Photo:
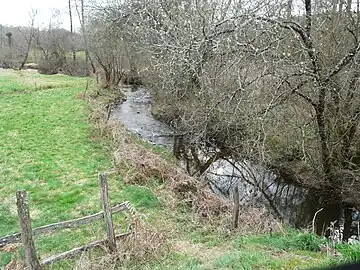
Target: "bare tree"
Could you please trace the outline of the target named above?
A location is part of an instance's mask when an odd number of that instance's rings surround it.
[[[25,33],[22,33],[27,42],[27,44],[24,58],[22,61],[19,70],[23,69],[27,61],[31,47],[34,34],[34,24],[36,16],[38,11],[36,10],[32,10],[29,14],[30,18],[30,22],[29,31],[28,37],[27,38]],[[19,31],[22,32],[20,29],[19,27]]]
[[[96,69],[93,62],[91,57],[89,53],[88,36],[87,37],[88,34],[86,29],[85,10],[85,5],[84,0],[79,0],[79,4],[77,0],[75,0],[76,9],[81,27],[81,29],[83,37],[85,48],[85,52],[86,62],[87,64],[89,60],[92,68],[92,72],[95,73],[96,73]],[[80,7],[79,6],[80,3]]]
[[[54,10],[47,29],[40,30],[39,28],[33,30],[33,43],[35,43],[37,50],[41,51],[42,56],[40,60],[39,67],[39,71],[45,73],[52,74],[56,73],[61,70],[65,67],[67,62],[66,57],[67,53],[71,50],[71,37],[68,31],[59,27],[60,24],[59,17],[60,14],[58,10]]]

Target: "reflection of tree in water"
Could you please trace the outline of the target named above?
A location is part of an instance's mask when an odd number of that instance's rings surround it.
[[[278,218],[295,225],[307,225],[305,220],[301,217],[301,208],[306,198],[304,195],[305,189],[279,181],[274,174],[259,166],[251,166],[248,162],[236,163],[230,160],[217,160],[210,168],[207,174],[208,178],[215,193],[220,194],[226,197],[233,197],[232,193],[235,185],[239,186],[241,204],[245,206],[260,207],[267,204],[269,210]]]

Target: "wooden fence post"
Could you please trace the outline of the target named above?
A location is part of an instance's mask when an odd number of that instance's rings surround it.
[[[108,245],[109,250],[112,254],[116,249],[116,242],[112,218],[108,193],[108,186],[106,174],[101,173],[99,174],[99,178],[101,189],[101,196],[103,205],[104,213],[104,217],[106,224],[107,235]]]
[[[235,230],[238,226],[239,212],[240,208],[239,199],[239,188],[237,183],[234,189],[233,198],[234,202],[233,223],[233,227]]]
[[[28,197],[26,191],[16,191],[17,206],[18,216],[21,229],[21,237],[24,248],[26,263],[30,270],[42,270],[39,260],[37,256],[36,251],[35,245],[32,236],[32,229],[29,208],[29,204]]]

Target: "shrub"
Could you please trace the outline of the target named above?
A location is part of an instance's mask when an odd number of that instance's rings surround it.
[[[78,59],[74,62],[75,61],[66,61],[68,62],[64,64],[63,71],[66,75],[75,76],[81,76],[81,77],[85,76],[89,76],[89,67],[84,59]]]
[[[60,54],[56,52],[53,52],[49,57],[40,61],[38,68],[39,73],[43,74],[47,74],[50,75],[55,74],[62,70],[66,62],[66,58]]]

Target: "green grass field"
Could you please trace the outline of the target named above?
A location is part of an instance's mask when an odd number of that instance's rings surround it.
[[[26,71],[22,72],[1,70],[0,77],[0,193],[0,235],[4,235],[18,231],[15,201],[15,191],[22,188],[29,192],[31,203],[31,212],[34,226],[42,225],[83,215],[100,209],[98,200],[92,200],[98,197],[97,173],[111,167],[109,153],[89,138],[89,126],[87,122],[87,107],[85,101],[75,97],[79,92],[84,91],[87,79],[81,78],[73,78],[61,75],[48,76]],[[70,240],[69,245],[86,240],[67,234],[62,235],[65,239],[53,242],[51,239],[38,248],[46,252],[53,249],[47,247],[50,243],[60,251],[64,240]],[[12,254],[0,253],[0,265],[7,263]]]
[[[107,143],[90,139],[91,125],[88,120],[88,105],[84,99],[79,98],[79,93],[83,92],[88,78],[79,78],[60,75],[40,75],[33,71],[0,70],[0,236],[19,231],[15,202],[15,193],[19,188],[29,191],[31,214],[34,227],[98,212],[101,208],[97,176],[98,172],[112,170],[112,155]],[[216,224],[201,220],[185,206],[170,209],[163,194],[167,191],[165,185],[149,179],[147,186],[125,185],[121,175],[109,177],[110,195],[113,203],[129,200],[148,220],[153,227],[165,234],[167,249],[160,259],[143,262],[130,261],[120,269],[291,269],[303,269],[316,266],[323,266],[342,261],[348,261],[360,258],[360,248],[342,244],[338,248],[340,256],[335,256],[319,251],[319,246],[327,242],[310,234],[291,231],[282,234],[247,236],[219,229]],[[68,230],[43,237],[36,237],[36,245],[41,258],[64,251],[105,236],[103,225],[98,223],[76,230]],[[12,258],[21,256],[21,250],[0,250],[0,268],[9,263]],[[70,260],[53,265],[51,269],[73,269],[74,261]],[[148,149],[162,155],[164,151],[143,143]],[[115,218],[116,229],[124,222],[123,218]]]

